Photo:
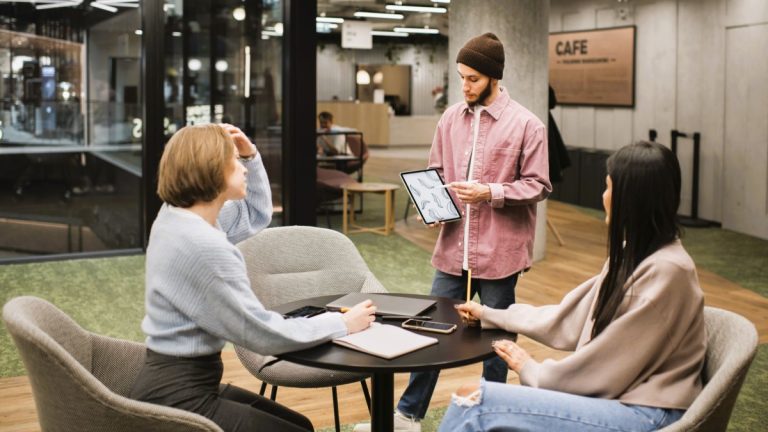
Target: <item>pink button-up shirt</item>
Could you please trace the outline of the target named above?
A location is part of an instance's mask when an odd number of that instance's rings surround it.
[[[481,112],[475,153],[474,172],[469,177],[491,187],[491,201],[472,204],[469,219],[469,239],[464,238],[464,219],[443,225],[433,254],[432,263],[435,268],[448,274],[461,275],[464,241],[468,241],[468,261],[473,277],[484,279],[501,279],[530,267],[533,248],[536,220],[536,203],[546,198],[552,189],[548,174],[547,131],[543,123],[532,113],[510,98],[506,90],[502,86],[498,97]],[[464,101],[448,108],[439,121],[430,153],[429,166],[438,169],[446,182],[466,181],[473,141],[473,112]],[[456,200],[465,219],[465,206]]]

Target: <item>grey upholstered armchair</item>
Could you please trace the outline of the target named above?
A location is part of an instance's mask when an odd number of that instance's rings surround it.
[[[267,309],[282,304],[302,299],[324,295],[358,292],[380,293],[387,291],[370,271],[354,245],[347,237],[333,230],[302,226],[293,226],[267,229],[237,245],[245,257],[252,289]],[[278,386],[306,388],[332,387],[334,415],[337,430],[339,430],[338,404],[336,386],[357,382],[361,383],[369,408],[370,400],[365,380],[368,376],[364,374],[334,371],[304,366],[258,354],[236,345],[235,350],[243,365],[257,378],[262,381],[261,394],[265,392],[267,384],[272,385],[271,399],[275,400]]]
[[[691,431],[726,431],[733,407],[750,365],[755,355],[758,341],[757,331],[752,323],[743,317],[732,312],[705,306],[704,315],[708,337],[708,343],[704,368],[702,376],[705,385],[702,391],[680,420],[660,430],[666,432]]]
[[[3,319],[20,353],[28,373],[36,405],[39,423],[42,431],[96,431],[125,432],[158,430],[180,432],[197,431],[222,432],[216,424],[202,416],[186,411],[137,401],[126,398],[144,361],[146,349],[143,344],[102,336],[85,330],[64,313],[49,302],[35,297],[16,297],[3,306]]]

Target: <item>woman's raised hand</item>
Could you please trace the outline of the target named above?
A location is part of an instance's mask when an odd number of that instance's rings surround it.
[[[219,125],[229,133],[235,144],[238,150],[239,156],[246,158],[253,156],[257,153],[256,147],[244,133],[240,129],[235,126],[230,124],[223,123]]]

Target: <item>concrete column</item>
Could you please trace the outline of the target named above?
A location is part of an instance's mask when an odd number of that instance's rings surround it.
[[[455,70],[455,61],[458,51],[470,38],[491,31],[498,36],[505,48],[505,67],[501,84],[508,90],[511,97],[532,112],[546,124],[548,116],[548,50],[549,0],[452,0],[450,6],[449,31],[449,99],[450,104],[462,101],[461,83]],[[534,260],[539,260],[544,257],[546,246],[546,201],[538,204]]]

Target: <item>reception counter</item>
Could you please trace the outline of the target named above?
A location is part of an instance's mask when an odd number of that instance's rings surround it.
[[[327,111],[333,114],[335,124],[356,129],[362,132],[366,143],[370,146],[379,147],[386,147],[420,145],[431,145],[436,126],[439,120],[440,115],[416,116],[390,116],[387,104],[364,102],[324,101],[317,103],[317,112]]]
[[[330,112],[334,118],[334,124],[342,126],[356,129],[363,133],[364,140],[368,145],[379,146],[386,146],[389,142],[389,118],[387,105],[367,102],[360,102],[324,101],[317,103],[317,110],[318,114],[324,111]]]

